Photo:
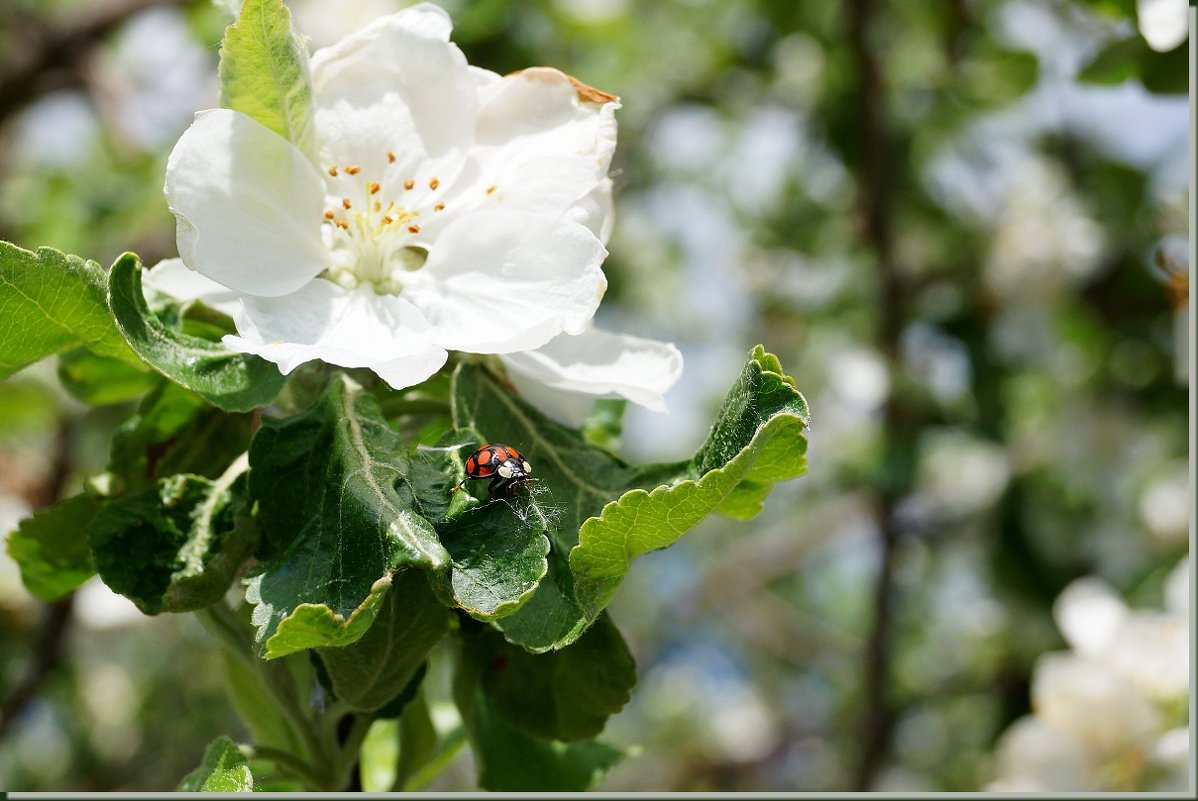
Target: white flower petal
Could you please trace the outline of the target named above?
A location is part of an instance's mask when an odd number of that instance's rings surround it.
[[[1171,51],[1184,41],[1188,34],[1188,4],[1183,0],[1137,0],[1137,21],[1141,33],[1152,49],[1161,52]]]
[[[1190,603],[1190,570],[1189,557],[1187,556],[1180,561],[1170,572],[1165,582],[1164,591],[1165,609],[1175,615],[1188,619]]]
[[[1115,592],[1102,580],[1092,577],[1085,577],[1072,582],[1058,597],[1054,605],[1053,611],[1058,627],[1069,644],[1078,652],[1084,654],[1097,654],[1111,643],[1116,632],[1128,614],[1127,608]]]
[[[610,185],[607,176],[616,142],[615,112],[621,105],[614,99],[601,103],[561,71],[547,68],[533,68],[495,80],[478,79],[480,100],[475,141],[464,168],[442,198],[447,208],[455,214],[493,205],[577,221],[588,226],[604,242],[611,228]],[[430,234],[449,221],[438,218],[431,221]]]
[[[428,322],[416,307],[399,296],[378,294],[366,284],[350,290],[325,280],[315,280],[291,295],[274,298],[246,298],[243,311],[235,319],[240,336],[226,336],[223,342],[236,351],[256,354],[277,364],[283,373],[289,373],[302,363],[316,359],[346,367],[369,367],[395,388],[417,384],[437,371],[445,362],[448,353],[431,342]]]
[[[996,755],[1001,787],[989,787],[989,791],[1062,792],[1099,789],[1090,777],[1090,761],[1084,745],[1064,732],[1051,728],[1034,716],[1024,716],[1011,725],[1002,736],[998,744]]]
[[[1188,624],[1187,618],[1155,611],[1137,610],[1129,613],[1117,632],[1106,658],[1110,668],[1124,679],[1127,687],[1146,697],[1167,702],[1184,697],[1189,685],[1190,674]]]
[[[584,225],[596,235],[606,247],[610,238],[614,223],[614,208],[612,194],[612,179],[604,178],[587,196],[583,198],[567,211],[566,218]]]
[[[329,256],[320,236],[325,191],[322,178],[294,145],[245,115],[224,108],[198,113],[192,125],[180,138],[168,160],[165,189],[169,207],[177,218],[177,241],[181,257],[189,267],[238,292],[266,296],[284,295],[304,285],[327,266]]]
[[[576,335],[559,335],[538,349],[501,356],[511,374],[535,380],[551,388],[600,397],[622,397],[658,412],[668,411],[663,395],[681,376],[682,356],[674,345],[629,335],[591,329]]]
[[[1101,660],[1079,657],[1070,653],[1054,652],[1042,655],[1036,663],[1032,681],[1032,706],[1037,716],[1049,726],[1068,733],[1101,755],[1112,755],[1146,741],[1159,726],[1160,714],[1154,705],[1142,695],[1129,689],[1126,680]]]
[[[371,180],[379,180],[388,170],[402,182],[407,176],[426,183],[437,158],[460,164],[462,154],[472,141],[477,107],[474,79],[463,54],[449,39],[452,25],[446,13],[433,5],[422,4],[381,19],[332,46],[315,52],[311,61],[318,136],[321,141],[320,160],[327,165],[358,165]],[[440,174],[442,182],[452,176]]]
[[[149,270],[143,273],[143,293],[148,295],[149,291],[156,291],[172,297],[180,301],[198,301],[231,317],[236,315],[241,309],[241,296],[236,292],[214,281],[187,267],[180,258],[162,260]]]
[[[1190,776],[1192,765],[1192,755],[1190,749],[1190,737],[1188,728],[1182,727],[1173,729],[1163,734],[1154,746],[1151,753],[1151,760],[1158,769],[1162,769],[1166,773],[1147,789],[1153,792],[1170,792],[1183,793],[1191,789]]]
[[[592,411],[597,396],[553,388],[514,370],[509,370],[508,375],[510,382],[522,398],[548,417],[569,427],[580,428]]]
[[[591,231],[576,223],[497,209],[492,209],[458,217],[441,233],[423,268],[405,277],[404,296],[417,305],[433,325],[435,341],[444,348],[475,353],[508,353],[539,347],[560,333],[579,333],[595,313],[607,285],[600,266],[607,252]]]

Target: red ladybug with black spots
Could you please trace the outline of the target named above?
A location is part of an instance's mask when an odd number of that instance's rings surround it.
[[[465,464],[466,480],[483,479],[491,479],[488,490],[493,493],[532,479],[532,467],[518,450],[508,445],[496,443],[486,443],[468,457]],[[464,481],[455,489],[459,489],[464,485]]]

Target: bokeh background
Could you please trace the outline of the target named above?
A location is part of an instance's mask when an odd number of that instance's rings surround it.
[[[793,0],[460,0],[444,3],[469,61],[500,72],[544,63],[623,98],[615,173],[617,218],[601,320],[607,327],[676,342],[687,362],[666,417],[630,410],[623,453],[635,462],[691,454],[752,345],[763,341],[794,376],[813,408],[809,476],[777,487],[760,518],[747,524],[714,519],[634,567],[611,610],[637,660],[641,683],[605,738],[641,750],[606,777],[603,790],[957,791],[1060,781],[1056,789],[1185,789],[1189,762],[1188,567],[1191,500],[1188,460],[1188,46],[1181,0],[949,0],[942,3]],[[174,254],[174,226],[161,194],[166,155],[196,110],[215,105],[217,49],[227,11],[206,0],[5,0],[0,6],[0,237],[30,248],[45,244],[107,263],[129,249],[149,264]],[[218,648],[189,616],[146,618],[94,580],[67,599],[45,606],[26,594],[11,559],[0,555],[0,787],[9,790],[170,790],[213,736],[244,732],[223,696]],[[104,468],[108,438],[129,407],[85,407],[59,389],[53,363],[39,363],[0,385],[0,530]],[[1129,635],[1159,659],[1112,675],[1112,658],[1063,635],[1061,591],[1083,575],[1102,580],[1098,606],[1072,605],[1087,632],[1119,615],[1118,596],[1138,612]],[[405,2],[292,0],[299,28],[319,48]],[[1114,692],[1178,669],[1182,677],[1129,713]],[[1041,655],[1074,649],[1080,666],[1064,690],[1046,679]],[[465,752],[432,790],[471,789],[470,756]],[[1041,726],[1030,741],[1003,732],[1031,721]],[[1109,737],[1137,713],[1132,740]]]

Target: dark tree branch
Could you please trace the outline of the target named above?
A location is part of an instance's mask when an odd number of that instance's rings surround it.
[[[61,664],[65,638],[70,626],[74,597],[74,592],[46,605],[34,648],[32,659],[23,677],[17,682],[0,705],[0,741],[5,737],[28,704],[37,697],[45,683]],[[72,442],[74,438],[75,422],[65,416],[60,421],[53,446],[54,452],[50,470],[45,481],[29,499],[33,508],[45,508],[57,502],[61,496],[71,469]]]
[[[856,169],[860,213],[865,241],[874,256],[878,279],[878,303],[877,346],[885,358],[893,379],[900,369],[898,344],[903,323],[903,286],[894,260],[893,207],[894,183],[893,140],[886,113],[886,92],[881,70],[870,39],[875,31],[878,10],[873,0],[851,0],[847,5],[849,41],[860,82],[856,124],[862,141]],[[852,789],[869,791],[890,749],[896,715],[890,693],[895,595],[894,572],[899,535],[894,513],[903,489],[892,475],[884,475],[878,480],[876,508],[880,561],[874,589],[872,628],[864,651],[863,702],[859,733],[861,747]],[[883,470],[901,472],[906,461],[898,451],[905,447],[902,429],[902,413],[892,389],[883,408],[883,433],[886,449]]]
[[[39,18],[18,22],[0,65],[0,122],[10,116],[46,92],[55,89],[82,85],[80,74],[94,46],[134,14],[158,5],[177,5],[181,0],[109,0],[99,3],[93,3],[68,21],[49,23]]]
[[[74,598],[74,592],[46,605],[32,660],[24,676],[19,680],[0,706],[0,742],[6,737],[28,704],[36,698],[48,678],[57,670],[62,658],[63,645],[70,623]]]

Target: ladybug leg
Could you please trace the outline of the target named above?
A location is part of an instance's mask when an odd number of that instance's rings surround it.
[[[490,482],[488,486],[488,491],[490,494],[494,494],[506,487],[508,480],[497,473]]]

